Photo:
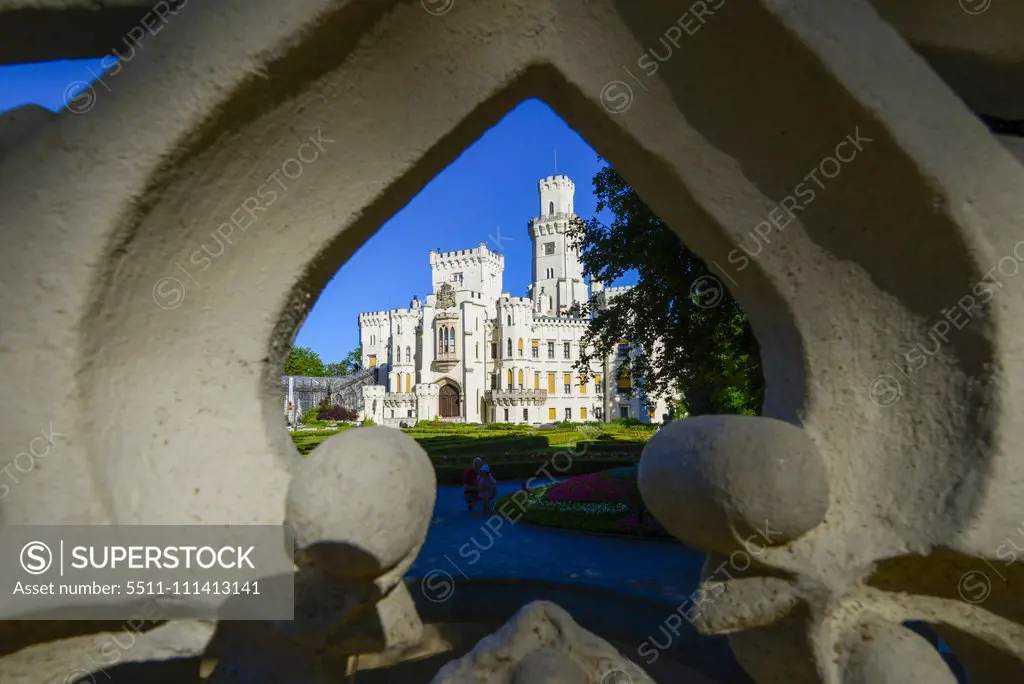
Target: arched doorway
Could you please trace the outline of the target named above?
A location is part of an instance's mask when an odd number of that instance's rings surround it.
[[[439,417],[446,418],[458,417],[461,415],[460,404],[460,395],[458,389],[452,385],[446,384],[439,389]]]

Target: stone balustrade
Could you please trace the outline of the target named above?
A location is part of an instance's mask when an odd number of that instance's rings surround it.
[[[514,389],[510,390],[486,390],[484,394],[485,401],[497,406],[542,405],[546,402],[547,396],[547,391],[542,389]]]

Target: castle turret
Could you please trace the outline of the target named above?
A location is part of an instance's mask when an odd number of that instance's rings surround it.
[[[567,316],[574,306],[585,304],[588,298],[579,252],[566,234],[574,217],[573,204],[575,187],[573,181],[566,176],[550,176],[539,180],[540,215],[530,221],[530,235],[533,246],[533,268],[530,295],[533,300],[535,310],[539,315],[552,316]]]

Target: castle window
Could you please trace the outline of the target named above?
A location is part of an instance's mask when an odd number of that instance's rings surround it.
[[[544,255],[554,255],[555,251],[555,242],[550,242],[544,243]]]
[[[513,387],[513,374],[510,368],[507,372],[507,389],[512,391]]]
[[[524,373],[521,368],[518,372],[518,387],[520,390],[524,389]]]
[[[554,215],[555,211],[554,204],[553,202],[549,202],[549,215]]]
[[[536,359],[539,358],[539,340],[532,340],[531,354],[532,358]]]
[[[563,354],[565,359],[571,359],[571,342],[563,342]]]
[[[498,351],[497,350],[498,346],[497,343],[492,343],[491,346],[491,357],[492,359],[496,359],[498,355]]]
[[[518,356],[522,357],[523,355],[523,339],[519,337],[518,342]]]
[[[529,418],[528,417],[528,409],[524,407],[523,412],[523,422],[528,422]]]
[[[491,380],[490,385],[492,390],[496,390],[498,387],[497,379],[497,375],[493,373],[489,375]]]
[[[550,360],[555,358],[555,341],[548,341],[547,346],[547,356]]]
[[[475,358],[479,360],[479,343],[478,341],[475,345]]]
[[[627,392],[631,390],[632,384],[631,376],[629,370],[625,365],[620,370],[618,377],[617,388],[619,392]]]
[[[570,407],[566,407],[565,410],[565,420],[567,421],[571,421],[572,419],[572,415],[571,411],[572,411]]]
[[[510,326],[512,325],[512,319],[511,314],[508,314],[507,317],[507,325]]]
[[[507,338],[507,357],[512,357],[512,342],[511,338]]]
[[[407,345],[405,356],[407,364],[412,362],[411,348]]]

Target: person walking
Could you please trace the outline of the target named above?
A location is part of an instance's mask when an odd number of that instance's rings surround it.
[[[479,474],[482,468],[482,458],[476,457],[471,466],[464,471],[463,478],[464,499],[467,504],[468,511],[472,512],[475,505],[479,500],[479,488],[478,484]]]
[[[478,478],[478,496],[482,504],[482,510],[485,512],[490,511],[492,503],[496,497],[497,491],[497,482],[491,473],[489,465],[484,465],[481,469]]]

